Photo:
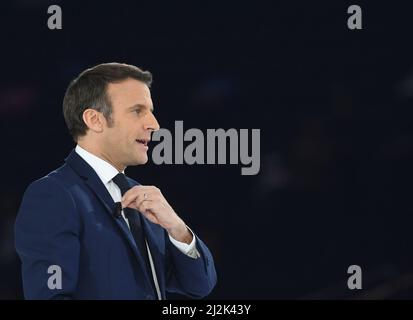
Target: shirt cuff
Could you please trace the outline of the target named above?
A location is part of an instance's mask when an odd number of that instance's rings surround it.
[[[196,259],[200,256],[199,252],[196,248],[196,238],[194,234],[191,229],[187,226],[188,229],[191,233],[193,238],[190,244],[189,244],[182,242],[176,240],[168,234],[169,236],[170,241],[177,247],[180,251],[186,255]]]

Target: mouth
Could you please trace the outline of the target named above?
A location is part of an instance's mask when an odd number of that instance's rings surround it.
[[[143,146],[148,147],[148,144],[150,140],[148,139],[136,139],[136,143],[137,142],[140,144],[145,145]]]

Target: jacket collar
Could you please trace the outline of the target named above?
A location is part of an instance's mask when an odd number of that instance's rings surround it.
[[[95,195],[104,207],[107,214],[109,214],[124,236],[129,244],[141,266],[141,268],[147,279],[148,288],[152,288],[150,277],[153,276],[147,272],[144,260],[138,249],[131,233],[123,218],[115,218],[114,213],[116,209],[116,205],[102,181],[93,168],[73,149],[65,160],[66,162],[85,183]],[[148,222],[144,218],[144,226],[147,237],[148,244],[151,250],[151,254],[154,260],[154,266],[160,266],[159,262],[158,251],[154,246],[155,239],[154,239]],[[164,278],[159,276],[163,272],[157,272],[159,284],[163,286]],[[129,178],[128,181],[130,183]]]

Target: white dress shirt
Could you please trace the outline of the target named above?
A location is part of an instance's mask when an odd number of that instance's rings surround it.
[[[112,180],[119,172],[116,168],[104,160],[96,156],[77,145],[75,149],[76,153],[81,157],[92,167],[103,183],[114,201],[115,202],[120,202],[122,197],[120,189]],[[193,236],[192,242],[189,244],[184,243],[176,240],[169,235],[170,241],[183,253],[193,258],[199,258],[199,253],[195,245],[196,239],[192,231],[188,228]],[[146,245],[148,252],[149,260],[151,267],[152,274],[159,300],[161,300],[161,295],[157,278],[152,258],[148,244],[146,241]],[[127,220],[122,209],[122,216],[129,228],[128,218]]]

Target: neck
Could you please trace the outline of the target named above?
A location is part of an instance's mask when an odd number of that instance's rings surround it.
[[[78,141],[78,145],[85,150],[94,155],[107,162],[117,169],[119,172],[123,172],[126,168],[126,166],[120,165],[113,161],[109,155],[104,152],[105,151],[100,150],[93,145],[88,144],[83,141]]]

